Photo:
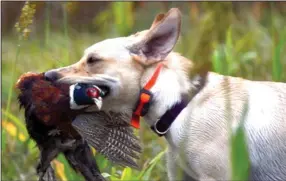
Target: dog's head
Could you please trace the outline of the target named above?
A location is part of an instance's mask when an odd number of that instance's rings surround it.
[[[105,96],[102,110],[113,110],[125,112],[133,111],[132,110],[139,94],[141,77],[148,67],[153,66],[159,62],[164,60],[173,49],[179,36],[181,23],[181,14],[179,10],[174,8],[169,10],[166,14],[160,14],[156,16],[150,28],[127,37],[122,37],[104,40],[93,45],[86,49],[82,58],[75,64],[62,68],[51,70],[45,73],[46,78],[56,81],[60,81],[71,84],[82,82],[95,84],[102,88],[108,89],[109,93]]]

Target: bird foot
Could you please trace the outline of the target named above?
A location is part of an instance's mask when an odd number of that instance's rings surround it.
[[[68,140],[63,142],[62,140],[56,140],[57,149],[58,148],[61,150],[65,150],[72,149],[76,146],[75,145],[76,140],[74,139],[72,140]]]
[[[60,135],[60,133],[61,131],[57,129],[55,129],[51,130],[48,134],[49,136],[53,136]]]

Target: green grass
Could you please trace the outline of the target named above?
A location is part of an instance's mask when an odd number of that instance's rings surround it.
[[[56,32],[51,29],[49,8],[43,12],[46,16],[44,37],[32,35],[28,40],[23,41],[19,44],[17,35],[8,37],[3,37],[2,42],[2,119],[12,124],[17,128],[2,129],[2,180],[36,180],[34,165],[37,161],[38,150],[30,139],[20,140],[21,134],[28,138],[24,123],[23,111],[20,111],[16,100],[17,93],[14,88],[17,78],[22,74],[28,71],[41,72],[54,68],[71,64],[79,60],[85,48],[96,42],[106,38],[129,34],[149,27],[155,14],[163,11],[159,3],[148,3],[143,9],[139,9],[134,12],[131,7],[132,3],[127,5],[122,2],[115,2],[107,9],[94,18],[94,23],[102,25],[96,33],[77,33],[68,27],[68,14],[64,14],[62,30]],[[263,80],[286,81],[286,50],[286,26],[283,16],[274,10],[264,10],[265,15],[260,22],[256,21],[250,13],[249,9],[243,10],[242,17],[233,16],[232,21],[223,29],[217,27],[217,16],[224,13],[219,9],[205,6],[204,13],[197,19],[189,17],[189,7],[178,3],[183,13],[183,21],[182,34],[175,49],[183,55],[197,63],[205,62],[211,62],[213,71],[228,75],[238,76],[253,80]],[[140,171],[119,167],[111,163],[102,156],[96,153],[96,158],[103,173],[111,180],[156,180],[167,180],[165,161],[162,157],[166,146],[165,140],[156,136],[143,121],[142,127],[139,133],[144,149],[140,163],[142,170]],[[244,178],[245,165],[238,158],[245,152],[233,152],[233,167],[238,171],[233,173],[234,178]],[[78,180],[83,178],[74,173],[63,158],[63,156],[59,156],[57,160],[64,165],[64,174],[67,180]],[[232,137],[235,149],[245,150],[243,130],[239,129],[236,136]],[[220,40],[214,38],[220,35]],[[247,157],[246,152],[242,157]]]

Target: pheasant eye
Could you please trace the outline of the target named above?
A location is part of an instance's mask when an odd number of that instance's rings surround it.
[[[89,64],[93,64],[101,60],[102,59],[100,59],[96,57],[90,56],[87,60],[88,65]]]

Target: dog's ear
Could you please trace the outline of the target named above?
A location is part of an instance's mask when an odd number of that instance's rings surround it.
[[[151,25],[150,29],[153,29],[165,16],[165,14],[161,13],[157,15],[153,21],[152,25]]]
[[[155,18],[151,27],[144,37],[138,42],[130,48],[130,50],[134,56],[136,60],[145,65],[149,65],[154,63],[165,59],[167,55],[171,52],[175,45],[178,39],[180,33],[181,23],[181,15],[180,11],[176,8],[172,8],[164,15],[160,14]]]

